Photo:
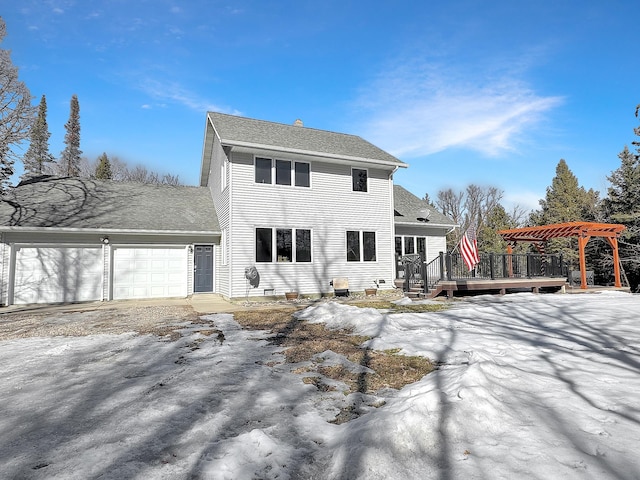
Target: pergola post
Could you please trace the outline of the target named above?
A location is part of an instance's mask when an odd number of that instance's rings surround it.
[[[581,275],[581,289],[587,289],[586,263],[585,254],[585,247],[591,237],[584,235],[578,237],[579,254],[579,258]]]
[[[613,261],[614,271],[615,287],[619,288],[623,285],[621,283],[620,268],[620,264],[618,246],[617,238],[613,237],[606,237],[607,240],[611,246],[613,250]]]

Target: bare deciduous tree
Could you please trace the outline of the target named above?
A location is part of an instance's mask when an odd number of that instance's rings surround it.
[[[448,245],[452,248],[457,244],[464,233],[472,224],[478,232],[484,228],[485,220],[488,214],[491,212],[500,204],[503,194],[501,190],[495,187],[481,187],[472,183],[463,191],[456,192],[451,188],[439,191],[437,196],[436,205],[439,210],[457,223],[461,227],[451,232],[448,238]]]
[[[17,156],[13,149],[29,136],[29,131],[35,119],[36,108],[31,105],[32,98],[28,88],[18,77],[18,70],[12,63],[9,50],[0,49],[0,194],[8,186],[10,178],[13,174],[13,165]],[[3,20],[0,16],[0,43],[6,35],[6,26]]]

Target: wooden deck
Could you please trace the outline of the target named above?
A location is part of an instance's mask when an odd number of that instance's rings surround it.
[[[482,292],[493,293],[506,294],[508,290],[530,290],[534,293],[539,293],[540,289],[547,289],[560,290],[568,286],[567,279],[563,278],[538,277],[536,278],[504,278],[492,280],[490,279],[474,279],[444,280],[439,282],[426,296],[430,298],[434,298],[444,291],[450,299],[457,292],[464,293],[471,292],[478,293]]]

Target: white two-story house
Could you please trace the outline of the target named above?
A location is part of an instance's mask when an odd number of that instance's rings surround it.
[[[446,249],[445,235],[454,224],[404,189],[396,187],[394,194],[393,174],[407,164],[359,137],[304,127],[301,121],[288,125],[217,113],[207,114],[200,184],[210,189],[221,230],[221,240],[216,270],[216,291],[233,298],[248,295],[282,294],[288,291],[296,291],[303,295],[331,293],[333,278],[347,278],[350,291],[361,291],[376,284],[382,288],[393,288],[397,254],[422,253],[430,260]],[[394,195],[400,203],[394,209]]]
[[[404,188],[393,184],[393,172],[407,165],[359,137],[304,127],[301,123],[287,125],[216,113],[207,113],[199,187],[150,185],[79,178],[44,177],[31,179],[9,190],[0,200],[0,305],[150,298],[181,297],[202,293],[217,293],[232,300],[250,297],[281,297],[290,291],[313,296],[333,293],[332,279],[347,279],[351,293],[375,286],[391,289],[402,272],[396,261],[401,256],[420,253],[428,262],[446,249],[445,235],[455,224]]]

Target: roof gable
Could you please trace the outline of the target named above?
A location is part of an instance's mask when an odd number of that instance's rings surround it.
[[[136,231],[219,232],[219,225],[208,188],[119,182],[72,177],[48,177],[44,176],[28,181],[10,189],[0,202],[0,227],[51,228],[74,228]]]

